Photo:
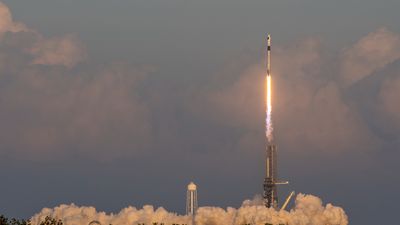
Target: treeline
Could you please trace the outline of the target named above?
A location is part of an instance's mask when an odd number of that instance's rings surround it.
[[[0,215],[0,225],[32,225],[30,221],[28,220],[24,220],[14,219],[16,218],[9,219],[3,215]],[[39,225],[63,225],[63,222],[54,218],[47,216],[44,221],[41,221]]]

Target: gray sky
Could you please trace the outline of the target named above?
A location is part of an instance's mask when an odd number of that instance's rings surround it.
[[[193,180],[199,186],[199,205],[239,206],[243,200],[262,192],[264,154],[263,69],[265,32],[271,33],[273,42],[274,110],[275,135],[279,150],[279,175],[291,181],[290,186],[279,189],[282,199],[291,191],[317,195],[325,202],[344,207],[351,224],[372,224],[395,223],[400,184],[398,159],[400,147],[400,29],[398,25],[400,2],[395,0],[375,1],[366,0],[328,1],[297,0],[263,1],[210,0],[200,1],[173,0],[169,1],[87,0],[83,1],[25,0],[2,0],[12,13],[13,21],[0,25],[0,176],[0,213],[12,217],[28,218],[43,208],[71,202],[80,205],[91,205],[108,212],[117,212],[128,205],[141,206],[148,203],[180,213],[184,212],[186,184]],[[8,16],[1,12],[2,22]]]

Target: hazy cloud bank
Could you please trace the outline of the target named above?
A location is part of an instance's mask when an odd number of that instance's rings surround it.
[[[148,108],[135,91],[141,81],[154,68],[147,66],[133,67],[125,63],[111,63],[107,65],[100,65],[95,69],[69,70],[86,58],[86,52],[85,48],[76,35],[69,34],[59,37],[46,38],[38,32],[28,28],[22,23],[14,22],[8,7],[1,3],[0,8],[0,55],[0,119],[2,126],[0,130],[0,140],[2,144],[1,154],[19,158],[36,159],[52,158],[56,156],[75,155],[88,156],[94,154],[101,159],[107,159],[112,155],[116,157],[134,152],[142,151],[147,145],[151,137],[151,127],[148,116]]]
[[[382,68],[400,58],[400,35],[392,32],[386,28],[380,28],[357,41],[353,46],[346,48],[342,51],[341,64],[340,66],[341,70],[341,80],[346,87],[353,84],[356,82],[361,80],[370,75],[377,70]]]
[[[51,158],[55,156],[75,155],[82,156],[94,155],[102,159],[127,156],[150,150],[170,148],[176,152],[188,151],[187,148],[205,148],[205,152],[238,150],[242,152],[262,148],[263,143],[264,99],[264,64],[257,62],[247,66],[227,68],[204,84],[176,88],[156,82],[152,75],[156,71],[150,66],[133,66],[126,63],[110,63],[106,65],[88,65],[83,68],[76,66],[88,57],[85,48],[76,35],[68,34],[64,36],[47,38],[22,23],[13,21],[10,11],[4,4],[0,4],[0,70],[0,120],[3,125],[0,129],[0,140],[3,144],[2,154],[19,158]],[[325,55],[321,39],[310,38],[287,46],[273,46],[273,117],[278,145],[282,143],[289,152],[300,148],[329,153],[348,151],[361,151],[360,146],[370,146],[366,150],[379,146],[382,141],[375,134],[375,130],[365,120],[364,113],[345,93],[354,86],[372,75],[381,76],[384,68],[400,58],[400,36],[382,27],[357,41],[354,45],[345,48],[335,58],[341,60],[331,61]],[[390,118],[395,126],[399,127],[398,87],[399,75],[383,79],[376,105],[382,107],[378,116]],[[220,131],[225,131],[225,141],[221,138]]]

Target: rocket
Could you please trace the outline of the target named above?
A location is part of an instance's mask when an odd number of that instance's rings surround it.
[[[267,34],[267,59],[266,63],[267,71],[267,76],[271,76],[271,35],[269,34]]]

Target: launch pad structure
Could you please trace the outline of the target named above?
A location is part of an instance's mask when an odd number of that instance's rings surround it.
[[[273,144],[269,144],[267,145],[266,168],[266,175],[264,179],[264,183],[263,185],[264,189],[264,193],[263,195],[265,203],[265,206],[269,208],[272,207],[276,209],[278,209],[279,208],[278,203],[278,196],[277,185],[286,184],[290,183],[287,181],[281,182],[277,180],[277,146]]]
[[[267,69],[266,80],[266,94],[267,92],[266,99],[266,137],[267,141],[266,152],[266,172],[263,185],[264,191],[263,196],[266,208],[271,208],[278,209],[278,196],[277,185],[284,184],[288,184],[288,181],[280,182],[277,177],[277,146],[272,143],[272,117],[271,119],[272,112],[271,95],[272,91],[272,87],[271,80],[272,80],[271,73],[271,36],[267,33],[267,38],[266,65]],[[284,209],[287,205],[294,193],[293,191],[286,200],[281,209]]]

